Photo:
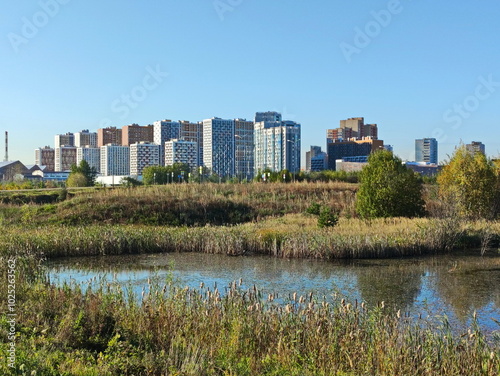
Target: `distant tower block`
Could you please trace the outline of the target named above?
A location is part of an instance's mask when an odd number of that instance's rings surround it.
[[[8,158],[8,133],[9,132],[5,131],[5,156],[4,160],[6,163],[9,159]]]

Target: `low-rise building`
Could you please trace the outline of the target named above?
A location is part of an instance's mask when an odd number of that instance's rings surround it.
[[[14,180],[18,178],[22,179],[24,174],[30,173],[24,164],[19,161],[5,161],[0,163],[0,179],[3,181],[10,181]]]

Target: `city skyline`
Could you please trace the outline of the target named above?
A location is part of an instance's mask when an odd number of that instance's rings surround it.
[[[61,145],[77,149],[78,154],[83,153],[79,147],[97,147],[105,145],[129,146],[133,143],[150,143],[164,147],[166,141],[194,141],[199,152],[203,150],[203,123],[216,121],[231,123],[233,135],[225,140],[221,145],[230,145],[234,150],[227,150],[228,156],[233,154],[231,172],[223,175],[247,176],[248,179],[254,176],[254,158],[268,158],[263,154],[258,157],[258,153],[266,153],[255,137],[260,128],[259,123],[266,122],[272,127],[279,125],[297,125],[300,129],[300,124],[282,119],[282,114],[269,110],[268,112],[256,112],[253,121],[239,118],[229,119],[223,119],[216,117],[196,122],[191,122],[187,120],[163,120],[142,126],[138,124],[126,125],[121,128],[117,127],[101,128],[94,132],[87,129],[79,132],[71,132],[55,135],[53,151]],[[378,140],[378,124],[366,124],[363,117],[357,117],[340,120],[340,128],[327,129],[326,144],[325,152],[329,150],[330,143],[340,143],[360,144],[368,142],[375,145],[365,150],[384,148],[392,152],[393,146],[385,144],[383,140]],[[404,162],[426,162],[432,164],[439,164],[438,151],[438,141],[434,138],[415,139],[415,158]],[[305,163],[301,163],[300,153],[297,155],[300,170],[310,171],[311,151],[319,146],[310,145],[310,151],[302,150],[301,154],[305,154]],[[485,154],[485,146],[482,142],[472,141],[471,144],[462,143],[469,150],[478,150]],[[275,168],[274,162],[266,162],[262,165],[255,167],[256,171],[268,168],[278,171],[285,168]],[[350,151],[346,154],[349,158],[366,154],[363,148]],[[42,150],[50,148],[49,145],[35,149],[35,164],[39,164],[39,156]],[[200,160],[189,162],[195,166],[203,166],[203,157],[199,155]],[[134,139],[131,143],[128,133],[132,134],[128,129],[134,129]],[[336,169],[332,160],[324,169]],[[300,143],[300,130],[294,142]],[[168,165],[163,157],[160,157],[161,164]],[[321,158],[315,162],[318,166],[322,164]],[[79,155],[76,160],[77,164],[83,159]],[[109,138],[106,142],[102,140],[107,134]],[[431,151],[427,142],[433,142]],[[252,146],[252,153],[248,152],[248,146]],[[287,166],[286,169],[295,170],[295,167]],[[207,149],[207,156],[214,150]],[[78,142],[81,138],[90,142]],[[332,149],[332,156],[338,153]],[[346,147],[339,145],[342,149]]]
[[[500,91],[500,68],[496,63],[500,55],[495,38],[500,28],[494,17],[500,9],[498,2],[487,0],[479,7],[465,0],[447,4],[424,1],[320,1],[313,4],[288,0],[277,3],[259,0],[237,2],[196,0],[153,4],[116,2],[41,0],[0,5],[2,21],[0,27],[4,91],[0,93],[3,109],[0,113],[0,130],[9,132],[9,159],[31,163],[34,149],[51,143],[53,135],[67,132],[133,124],[147,125],[163,117],[195,120],[217,116],[223,118],[251,118],[255,110],[281,111],[284,119],[301,122],[303,129],[301,161],[311,144],[326,148],[324,130],[337,126],[338,120],[361,116],[380,125],[379,138],[394,146],[394,152],[403,159],[414,160],[414,139],[436,137],[440,146],[439,161],[443,161],[461,141],[483,140],[489,157],[500,155],[500,143],[496,136]]]

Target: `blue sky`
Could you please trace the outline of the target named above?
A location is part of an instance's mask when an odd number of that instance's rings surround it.
[[[489,156],[499,156],[500,69],[499,22],[500,4],[497,0],[440,2],[427,0],[355,0],[170,0],[118,1],[72,0],[12,1],[0,0],[0,56],[1,92],[0,131],[9,130],[10,158],[34,164],[34,148],[52,144],[55,134],[84,129],[96,130],[103,125],[147,124],[164,118],[197,121],[212,117],[253,119],[255,111],[282,111],[284,118],[302,123],[302,148],[304,152],[312,145],[325,146],[326,129],[336,127],[343,118],[364,116],[366,122],[379,124],[379,135],[402,159],[413,160],[415,138],[436,137],[439,141],[439,160],[445,160],[459,142],[482,141]]]

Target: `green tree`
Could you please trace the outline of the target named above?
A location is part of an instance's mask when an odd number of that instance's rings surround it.
[[[88,183],[87,179],[83,173],[77,172],[72,172],[69,176],[66,182],[66,186],[69,187],[87,187]]]
[[[364,167],[359,176],[361,182],[359,190],[356,196],[356,209],[359,215],[364,218],[385,217],[417,217],[425,214],[424,203],[422,196],[422,184],[416,176],[414,172],[406,167],[399,158],[393,155],[391,151],[381,150],[370,155],[368,161],[368,165]]]
[[[81,177],[77,175],[82,174],[85,179],[84,185],[77,185],[84,187],[91,186],[95,186],[95,181],[97,174],[96,168],[90,166],[86,160],[82,160],[78,165],[71,165],[71,172],[68,181],[69,181],[73,174],[77,176],[73,180],[79,184],[82,184]]]
[[[190,170],[189,165],[182,163],[174,163],[173,165],[167,166],[151,166],[144,168],[142,175],[143,175],[143,183],[147,185],[157,184],[161,185],[169,183],[178,182],[189,182]]]
[[[439,193],[445,205],[451,209],[451,214],[466,218],[494,218],[497,205],[499,188],[498,187],[498,175],[494,163],[483,154],[479,152],[473,153],[467,150],[464,145],[460,145],[454,152],[450,160],[438,176]]]
[[[161,185],[169,183],[170,176],[170,172],[167,167],[159,166],[149,166],[144,168],[142,173],[143,177],[143,183],[146,185],[150,185],[157,184]]]
[[[144,184],[140,181],[131,177],[124,177],[120,182],[121,185],[128,188],[137,187],[142,185]]]

